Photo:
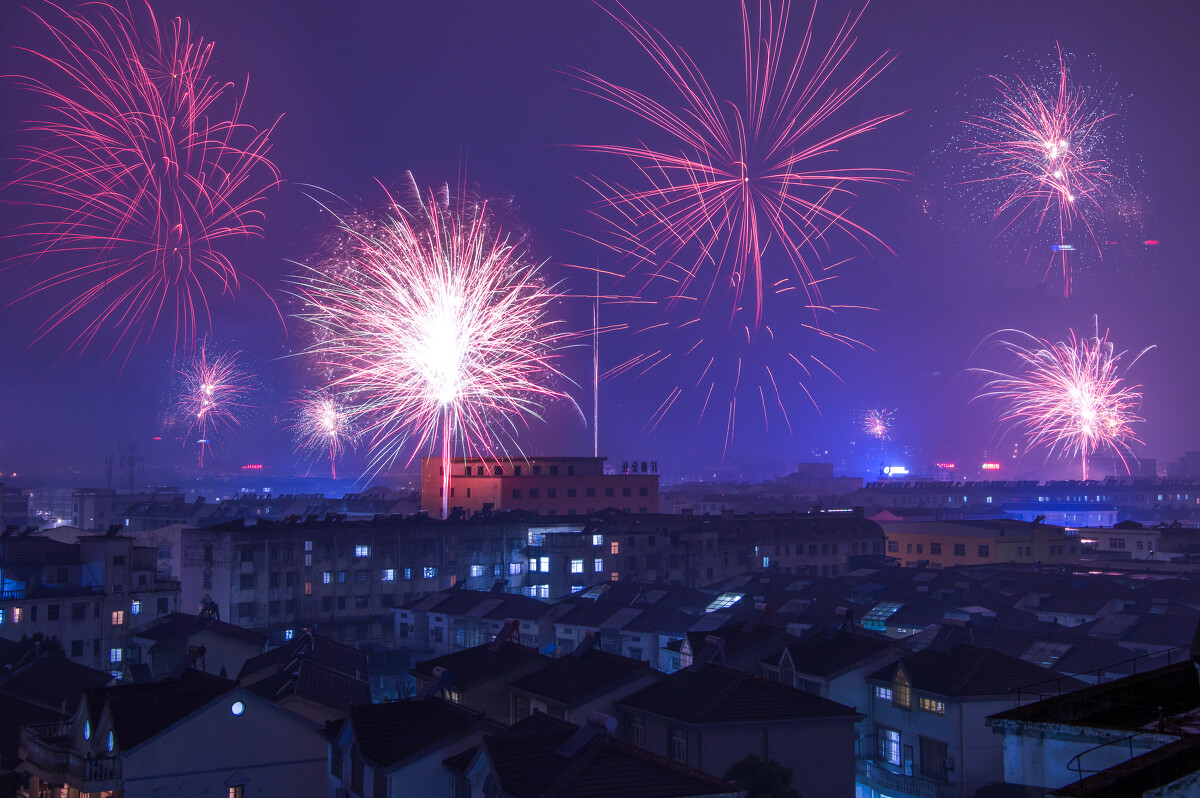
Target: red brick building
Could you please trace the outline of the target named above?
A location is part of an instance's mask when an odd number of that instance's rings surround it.
[[[632,513],[657,513],[659,506],[659,476],[655,473],[605,474],[603,457],[465,458],[452,459],[449,506],[471,513],[481,510],[487,504],[498,510],[523,510],[546,515],[573,515],[613,508]],[[421,509],[435,516],[441,512],[442,474],[442,458],[422,457]]]

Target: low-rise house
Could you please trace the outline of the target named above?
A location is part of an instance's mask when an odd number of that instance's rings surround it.
[[[490,643],[417,663],[411,671],[417,682],[417,694],[421,695],[431,684],[436,686],[436,692],[454,703],[476,710],[485,712],[488,718],[501,721],[510,717],[512,711],[508,685],[514,681],[545,666],[552,660],[531,648],[502,637]]]
[[[133,632],[133,637],[149,645],[146,653],[153,678],[160,679],[182,668],[191,667],[230,678],[239,672],[245,661],[261,653],[267,640],[267,635],[221,621],[213,615],[195,615],[173,612]]]
[[[875,693],[868,710],[873,731],[860,748],[858,767],[859,794],[875,798],[881,795],[943,798],[972,796],[981,787],[1004,780],[1003,745],[984,723],[988,715],[1018,706],[1021,698],[1050,690],[1071,690],[1082,683],[998,651],[960,645],[946,652],[927,649],[903,657],[869,675],[866,680]]]
[[[452,796],[453,777],[442,765],[443,760],[478,746],[484,731],[500,728],[484,720],[483,714],[436,698],[426,698],[351,707],[346,719],[334,735],[329,747],[328,796],[349,794],[379,798],[401,798],[405,796]]]
[[[538,712],[500,733],[484,735],[482,745],[445,761],[446,769],[455,775],[455,798],[491,798],[496,795],[511,798],[565,798],[569,796],[603,796],[607,798],[744,798],[745,793],[729,782],[685,764],[656,755],[613,737],[614,719],[595,714],[582,727]]]
[[[654,682],[663,676],[647,663],[602,651],[585,642],[576,652],[552,661],[542,668],[512,682],[508,688],[512,698],[511,722],[515,723],[537,711],[578,724],[584,724],[591,712],[613,713],[613,702]]]
[[[830,797],[845,798],[854,795],[855,725],[864,716],[851,708],[744,671],[724,667],[703,659],[617,702],[622,724],[623,740],[709,773],[724,774],[732,765],[752,753],[765,760],[772,759],[793,770],[806,798]]]
[[[351,705],[371,703],[367,658],[362,652],[314,633],[310,630],[284,645],[246,661],[238,675],[241,684],[278,705],[319,723],[344,718]]]
[[[64,723],[28,726],[22,730],[20,754],[30,778],[30,795],[39,795],[64,786],[73,794],[120,795],[127,798],[210,795],[266,798],[281,795],[317,798],[324,795],[327,743],[318,725],[280,708],[228,680],[191,670],[174,680],[88,689],[72,719]]]
[[[760,671],[771,679],[851,707],[865,707],[869,704],[871,693],[865,681],[867,675],[900,657],[902,649],[891,640],[869,634],[842,631],[826,635],[817,635],[798,641],[788,643],[778,656],[759,662]]]
[[[421,652],[432,657],[488,643],[499,634],[506,619],[519,621],[521,642],[541,650],[554,645],[555,620],[569,609],[517,594],[506,593],[499,584],[491,591],[459,589],[440,591],[393,608],[396,648]]]

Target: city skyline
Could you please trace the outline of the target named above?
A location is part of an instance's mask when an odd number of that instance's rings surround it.
[[[864,345],[803,341],[799,345],[829,362],[836,375],[821,372],[785,398],[790,428],[739,421],[732,437],[720,413],[697,418],[703,395],[684,395],[662,419],[657,412],[680,378],[624,373],[600,384],[599,449],[612,463],[631,458],[660,461],[664,475],[701,463],[840,461],[871,469],[860,419],[873,406],[901,411],[886,450],[913,467],[1010,450],[1014,439],[1000,435],[994,408],[969,401],[978,388],[964,373],[971,367],[1001,368],[979,345],[996,329],[1021,329],[1047,341],[1087,330],[1095,313],[1124,349],[1156,348],[1130,375],[1144,393],[1134,454],[1167,463],[1199,445],[1200,425],[1188,403],[1190,342],[1200,333],[1187,257],[1195,248],[1197,200],[1185,181],[1199,166],[1183,137],[1193,122],[1199,58],[1185,40],[1196,10],[1141,10],[1117,2],[1022,6],[941,2],[912,7],[878,3],[865,9],[851,59],[860,70],[883,52],[896,60],[849,102],[843,125],[889,112],[905,114],[839,148],[834,166],[867,164],[911,173],[903,184],[863,191],[850,211],[883,245],[830,242],[823,267],[853,257],[828,291],[829,300],[867,307],[841,330]],[[214,299],[210,339],[216,348],[238,351],[256,378],[255,409],[237,437],[215,442],[208,453],[222,471],[262,463],[278,474],[323,470],[293,448],[289,401],[322,385],[301,355],[309,346],[287,283],[316,252],[334,222],[312,198],[328,193],[362,205],[412,171],[419,185],[461,184],[510,203],[532,253],[561,294],[554,311],[575,332],[592,327],[592,269],[618,268],[594,241],[605,232],[588,214],[595,200],[580,178],[629,176],[580,146],[638,140],[648,128],[579,89],[566,71],[581,70],[667,98],[671,93],[651,61],[600,6],[573,4],[550,8],[336,7],[327,3],[152,3],[160,22],[183,13],[195,35],[215,43],[210,72],[246,95],[240,119],[272,133],[270,155],[284,181],[263,199],[262,235],[226,249],[241,274],[264,287]],[[1054,57],[1058,46],[1077,63],[1098,62],[1123,113],[1108,124],[1120,137],[1142,222],[1121,232],[1102,260],[1078,245],[1070,296],[1043,275],[1043,254],[958,207],[939,159],[991,75],[1014,75]],[[5,297],[0,362],[11,386],[0,403],[0,467],[12,474],[48,474],[64,463],[96,475],[119,444],[135,442],[164,468],[190,467],[197,455],[170,422],[173,376],[184,363],[168,335],[109,358],[101,345],[76,352],[66,331],[35,340],[37,330],[70,299],[51,292],[15,302],[40,265],[28,263],[28,240],[13,233],[38,217],[27,189],[9,185],[0,289]],[[741,65],[737,3],[703,14],[683,14],[683,3],[631,3],[628,10],[698,57],[719,95],[737,94]],[[532,456],[592,453],[590,336],[561,352],[562,390],[573,398],[521,432],[521,449]],[[26,9],[0,10],[3,73],[46,78],[25,48],[47,48],[46,33]],[[13,181],[27,120],[39,118],[39,98],[7,79],[3,85],[4,182]],[[614,332],[600,335],[601,373],[649,351],[635,336]],[[1020,468],[1050,476],[1076,474],[1077,464],[1030,452]],[[362,445],[338,464],[338,473],[361,474],[372,457]],[[602,306],[600,326],[630,324],[631,310]],[[820,7],[816,39],[841,22],[838,9]],[[807,18],[808,5],[796,2],[792,13]],[[665,336],[663,346],[680,346],[680,336]]]

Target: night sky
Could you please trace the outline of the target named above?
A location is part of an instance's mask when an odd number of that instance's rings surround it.
[[[886,112],[908,113],[842,148],[830,165],[872,165],[904,170],[913,177],[895,188],[866,189],[848,214],[891,247],[834,242],[828,259],[851,258],[832,289],[837,300],[878,309],[846,316],[838,328],[872,348],[825,350],[840,378],[816,372],[808,384],[821,413],[795,392],[785,392],[793,431],[747,411],[726,451],[726,410],[696,420],[703,397],[687,395],[652,433],[644,426],[673,386],[688,378],[669,369],[601,384],[600,450],[612,460],[656,459],[665,475],[697,474],[720,465],[784,472],[797,461],[845,460],[852,474],[879,466],[880,455],[866,455],[858,420],[867,408],[897,409],[889,460],[976,462],[1005,444],[996,434],[994,405],[968,403],[977,385],[962,373],[968,366],[1004,364],[976,347],[993,330],[1012,327],[1054,340],[1089,329],[1094,313],[1120,349],[1158,345],[1130,373],[1145,391],[1139,454],[1165,462],[1200,446],[1200,416],[1194,411],[1200,317],[1197,310],[1197,127],[1200,7],[1189,3],[1130,3],[1123,0],[879,0],[866,9],[851,62],[860,68],[881,51],[895,52],[896,62],[834,118],[844,125]],[[226,248],[239,270],[260,283],[287,316],[298,308],[286,293],[286,277],[311,255],[330,223],[309,195],[328,193],[371,207],[411,169],[421,185],[468,182],[484,194],[511,200],[547,275],[571,293],[590,292],[589,278],[564,264],[610,263],[587,237],[605,234],[588,211],[595,201],[580,176],[632,180],[628,165],[571,145],[631,143],[656,134],[644,121],[580,91],[569,70],[585,70],[675,104],[662,75],[600,6],[585,2],[334,2],[327,0],[155,2],[158,19],[187,16],[195,34],[216,41],[213,74],[240,87],[250,78],[242,120],[265,127],[281,114],[270,153],[285,182],[269,195],[264,238]],[[1000,226],[975,217],[946,177],[958,121],[991,89],[986,77],[1053,59],[1056,44],[1107,80],[1115,148],[1142,203],[1141,223],[1101,260],[1084,252],[1072,297],[1041,283],[1042,251],[1027,259],[1028,239],[997,237]],[[48,294],[8,305],[50,263],[30,265],[20,259],[30,241],[10,235],[29,215],[27,188],[8,186],[0,250],[12,267],[0,273],[0,468],[7,472],[48,474],[65,467],[96,475],[120,442],[137,442],[152,465],[189,467],[195,459],[165,426],[174,382],[170,328],[123,365],[101,346],[62,357],[69,339],[56,334],[32,343],[30,332],[65,297]],[[290,318],[285,331],[269,299],[247,282],[238,297],[215,299],[211,340],[242,355],[259,376],[257,405],[239,438],[223,438],[218,469],[262,462],[276,473],[307,472],[283,426],[287,400],[313,381],[298,353],[307,343],[302,325]],[[691,53],[722,95],[739,97],[742,62],[738,5],[724,0],[632,2],[627,7]],[[521,441],[526,453],[591,454],[592,430],[565,404],[552,407]],[[45,74],[20,47],[48,48],[45,33],[18,3],[0,7],[0,73]],[[38,116],[37,99],[6,80],[0,89],[5,182],[11,181],[24,121]],[[578,347],[560,361],[584,416],[591,418],[591,352]],[[601,340],[603,369],[632,357],[646,342],[616,333]],[[571,328],[592,323],[588,299],[565,299],[555,309]],[[1030,453],[1020,468],[1046,477],[1076,472]],[[841,3],[825,2],[817,13],[822,24],[842,17]],[[364,460],[354,454],[339,471],[356,472]],[[607,308],[604,321],[621,322],[622,310]],[[809,5],[797,0],[793,14],[803,17]]]

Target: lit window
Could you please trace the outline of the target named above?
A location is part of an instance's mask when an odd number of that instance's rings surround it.
[[[893,692],[891,688],[879,686],[875,686],[875,696],[879,699],[890,702],[893,700]]]
[[[423,569],[423,574],[424,578],[437,578],[437,567],[431,566],[424,566]]]
[[[312,581],[305,581],[304,586],[304,595],[308,596],[312,595]]]
[[[115,737],[114,732],[111,730],[107,732],[106,739],[106,749],[108,753],[113,753],[115,746]]]
[[[294,639],[294,629],[285,629],[284,632],[283,637],[285,641]]]
[[[539,598],[549,598],[549,585],[539,585],[538,588]]]
[[[367,558],[371,556],[371,547],[368,545],[355,545],[355,558]]]
[[[603,534],[592,534],[592,546],[599,546],[603,545]]]
[[[945,715],[945,707],[944,702],[924,697],[920,697],[919,702],[920,710],[934,714],[941,715]]]
[[[330,584],[332,581],[332,572],[326,571],[322,573],[322,584]]]
[[[769,567],[770,563],[770,559],[769,556],[763,556],[762,561],[762,566],[765,568]]]
[[[570,572],[574,574],[575,573],[583,573],[584,569],[582,559],[572,559],[570,563]]]
[[[123,661],[123,648],[110,648],[110,663],[119,663]]]
[[[4,608],[0,608],[0,625],[3,625],[5,621],[5,612]]]
[[[12,622],[15,624],[21,623],[23,616],[23,608],[19,607],[14,607],[12,610]]]
[[[539,570],[544,573],[548,573],[550,570],[550,561],[549,557],[539,557]]]
[[[313,551],[313,541],[307,539],[304,543],[304,551],[309,552]]]
[[[382,581],[388,582],[395,581],[396,575],[395,569],[384,569],[382,573]]]
[[[124,611],[120,610],[116,610],[111,613],[111,625],[116,626],[123,625],[124,621]]]
[[[484,576],[484,566],[476,564],[470,566],[470,575],[473,577],[479,577]]]
[[[141,611],[141,600],[133,600],[131,603],[131,614],[135,616],[139,615]]]
[[[406,580],[411,580],[412,576],[412,571],[411,567],[407,567],[403,569],[403,578]]]
[[[878,746],[878,758],[886,763],[897,766],[901,764],[901,747],[900,735],[898,731],[880,727],[877,734]]]
[[[228,798],[244,798],[244,785],[233,785],[228,788]]]
[[[745,593],[726,592],[721,594],[707,606],[705,612],[711,612],[730,607],[744,597]]]
[[[911,708],[911,687],[906,675],[903,670],[898,670],[893,685],[893,706],[907,709]]]
[[[521,564],[517,562],[509,563],[509,575],[519,575],[521,572]]]
[[[611,581],[615,582],[620,580],[619,579],[619,572],[612,572],[610,576],[611,576]]]
[[[603,572],[604,566],[604,561],[600,558],[596,558],[594,561],[594,572],[600,573]]]
[[[619,554],[619,541],[610,541],[610,554],[615,555]]]

